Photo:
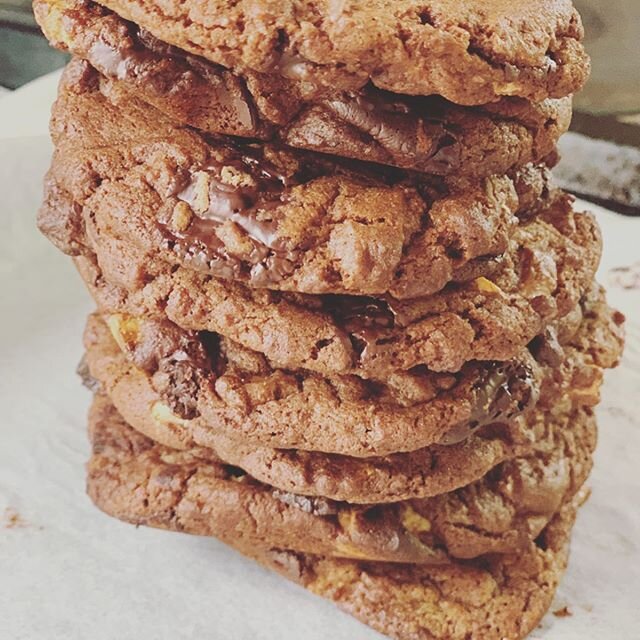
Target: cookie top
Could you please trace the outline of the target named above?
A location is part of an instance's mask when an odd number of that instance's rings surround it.
[[[223,535],[230,531],[242,539],[254,539],[258,547],[278,546],[283,549],[375,561],[442,564],[453,558],[471,559],[481,555],[514,553],[526,549],[562,505],[570,501],[583,484],[591,467],[591,455],[595,442],[595,421],[591,415],[574,419],[571,429],[559,433],[553,452],[515,459],[498,467],[489,476],[454,492],[427,499],[380,505],[354,506],[330,500],[279,491],[258,482],[237,468],[157,445],[131,429],[104,398],[96,398],[89,418],[93,455],[88,466],[88,491],[103,510],[141,525],[148,523],[200,535]]]
[[[185,404],[185,399],[195,393],[196,375],[169,375],[175,381],[183,381],[179,388],[168,394],[164,378],[135,366],[122,367],[122,355],[114,347],[103,349],[99,358],[96,348],[90,346],[89,361],[95,375],[101,378],[101,386],[130,425],[154,440],[173,448],[195,452],[199,457],[220,459],[243,469],[259,480],[289,492],[327,497],[354,503],[394,501],[432,496],[452,490],[476,480],[502,461],[527,454],[533,449],[547,452],[553,445],[553,430],[569,428],[566,424],[576,409],[593,406],[598,402],[602,370],[616,365],[622,349],[622,328],[620,315],[606,307],[602,293],[596,290],[583,304],[573,327],[566,324],[560,331],[550,330],[532,345],[536,355],[547,363],[540,387],[541,391],[535,411],[528,416],[454,433],[459,441],[444,445],[435,444],[409,453],[392,453],[385,456],[363,458],[295,449],[274,449],[261,445],[252,438],[245,440],[222,426],[220,418],[210,423],[206,440],[208,447],[202,447],[202,432],[192,419],[185,419],[184,407],[196,405],[193,399]],[[103,330],[99,322],[86,336],[90,341],[98,338],[90,332]],[[310,432],[316,425],[306,422],[299,425]],[[248,384],[256,386],[258,378],[247,379]],[[109,324],[115,329],[119,326],[112,319]],[[179,405],[175,400],[176,396],[183,398]]]
[[[118,237],[127,239],[152,256],[218,277],[246,282],[249,286],[313,293],[389,294],[400,299],[433,293],[448,283],[492,274],[520,218],[531,215],[549,199],[549,174],[545,165],[527,165],[506,175],[470,180],[439,179],[352,162],[346,163],[322,155],[287,151],[268,145],[232,143],[229,139],[207,140],[187,128],[172,125],[132,99],[117,108],[97,88],[83,84],[66,86],[53,111],[52,129],[56,150],[46,190],[47,205],[39,221],[42,228],[55,240],[55,225],[65,209],[86,208],[97,224]]]
[[[369,83],[390,92],[415,95],[438,94],[460,104],[484,104],[503,96],[518,96],[535,100],[572,94],[585,83],[590,64],[581,42],[583,33],[579,16],[569,0],[505,1],[481,2],[470,0],[395,1],[392,5],[381,0],[365,3],[360,0],[304,2],[242,0],[234,3],[211,1],[204,4],[196,0],[168,1],[159,6],[135,0],[106,0],[103,4],[127,20],[135,23],[161,40],[230,69],[280,75],[313,86],[357,90]]]
[[[400,302],[387,296],[379,298],[335,295],[315,296],[252,289],[236,282],[220,280],[182,267],[175,268],[142,255],[128,243],[102,234],[91,219],[86,220],[91,251],[95,251],[102,273],[93,294],[102,310],[168,319],[185,329],[213,331],[267,357],[272,366],[290,369],[301,368],[327,375],[352,374],[377,380],[421,366],[437,372],[457,372],[470,360],[510,360],[547,325],[569,313],[591,286],[600,255],[600,235],[592,215],[573,213],[570,198],[559,196],[550,207],[516,231],[513,238],[515,249],[506,255],[498,271],[489,278],[481,277],[467,283],[452,285],[434,295]]]
[[[603,367],[614,365],[621,347],[619,317],[596,298],[597,308],[587,303],[586,309],[596,308],[592,319],[557,327],[531,345],[543,365],[525,351],[514,362],[473,364],[456,376],[417,371],[391,376],[386,383],[374,383],[352,376],[325,378],[312,374],[272,369],[263,357],[219,336],[189,334],[166,322],[158,322],[118,314],[105,317],[108,327],[96,315],[90,318],[85,336],[89,368],[129,422],[148,435],[177,448],[208,447],[228,461],[234,442],[261,446],[315,450],[365,457],[412,451],[436,443],[455,444],[490,423],[510,422],[534,406],[557,407],[569,412],[576,406],[592,406],[597,402]],[[588,336],[590,330],[598,332],[600,353],[595,355]],[[242,446],[231,459],[242,465]],[[362,473],[369,472],[374,465],[362,465]],[[335,464],[335,481],[342,475]],[[378,482],[372,474],[370,487]],[[254,459],[252,471],[260,467]]]
[[[354,91],[337,91],[334,86],[310,91],[308,83],[295,82],[284,77],[246,71],[240,75],[156,40],[151,34],[98,5],[80,0],[55,1],[36,0],[35,12],[46,34],[54,44],[86,60],[112,82],[102,82],[112,101],[122,104],[142,100],[177,122],[207,132],[265,140],[276,140],[286,145],[411,169],[432,174],[485,176],[491,173],[503,173],[517,164],[540,158],[551,150],[559,135],[568,128],[570,117],[570,99],[547,99],[534,104],[520,98],[504,98],[495,103],[471,109],[458,107],[438,96],[414,97],[391,94],[369,85]]]

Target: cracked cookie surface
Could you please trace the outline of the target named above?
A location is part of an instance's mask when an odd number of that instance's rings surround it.
[[[370,83],[383,90],[415,95],[440,95],[462,104],[484,104],[506,95],[535,99],[572,94],[585,83],[590,64],[582,43],[583,31],[579,16],[569,0],[509,1],[497,0],[479,3],[472,0],[398,0],[391,5],[381,0],[370,1],[264,2],[254,0],[203,2],[195,0],[178,0],[152,4],[136,0],[104,0],[101,4],[168,43],[228,68],[278,75],[303,83],[308,92],[329,87],[355,91]]]
[[[503,98],[497,102],[470,109],[458,107],[438,96],[418,97],[395,95],[369,85],[356,91],[336,91],[335,86],[310,92],[308,83],[247,71],[240,75],[156,40],[149,32],[125,21],[98,4],[77,0],[36,0],[34,11],[51,43],[84,59],[113,82],[106,83],[111,99],[120,103],[142,100],[179,123],[207,132],[265,140],[277,140],[286,145],[440,175],[485,176],[502,173],[548,154],[560,135],[569,127],[571,99],[545,99],[533,104],[520,98]]]
[[[101,311],[168,319],[184,329],[213,331],[265,356],[275,367],[315,371],[323,375],[352,374],[376,380],[421,366],[437,372],[457,372],[472,360],[510,360],[548,325],[570,313],[589,289],[599,261],[601,240],[593,216],[573,213],[570,198],[561,195],[532,221],[516,230],[513,249],[490,279],[481,276],[467,283],[453,284],[434,295],[408,300],[338,295],[316,296],[249,288],[238,282],[221,280],[181,267],[173,267],[142,254],[129,243],[103,234],[90,219],[77,237],[87,259],[77,261]],[[98,269],[90,267],[93,251],[97,256]]]
[[[334,160],[322,155],[289,151],[268,145],[240,144],[227,139],[206,139],[189,128],[176,126],[134,98],[115,106],[101,91],[95,74],[74,85],[69,68],[53,113],[52,132],[56,150],[46,184],[45,203],[39,221],[42,231],[67,252],[77,237],[64,237],[71,226],[83,226],[82,218],[90,217],[96,230],[128,241],[150,257],[206,275],[243,282],[252,287],[317,294],[386,294],[402,299],[432,294],[453,281],[462,282],[493,274],[505,255],[515,250],[511,240],[516,230],[553,198],[547,166],[529,164],[507,174],[479,179],[438,179],[359,163]]]

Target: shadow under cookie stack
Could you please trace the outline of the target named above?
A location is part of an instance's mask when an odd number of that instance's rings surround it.
[[[552,185],[555,144],[570,122],[572,95],[589,74],[579,18],[567,0],[492,2],[265,2],[103,0],[35,0],[35,15],[51,43],[74,54],[63,75],[50,124],[55,150],[39,218],[40,229],[74,261],[98,308],[87,323],[82,374],[95,395],[90,417],[89,495],[100,509],[122,520],[217,538],[334,602],[380,632],[399,639],[524,638],[546,612],[566,564],[569,538],[597,439],[594,413],[604,369],[616,365],[622,349],[622,316],[608,308],[594,277],[600,255],[600,233],[591,215],[574,211],[572,197]]]

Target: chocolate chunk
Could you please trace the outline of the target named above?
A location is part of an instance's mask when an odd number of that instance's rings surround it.
[[[188,358],[184,352],[177,352],[170,357],[163,359],[159,364],[159,369],[153,377],[154,386],[173,413],[184,419],[195,419],[199,414],[197,406],[199,391],[202,381],[202,376],[199,369]]]
[[[394,328],[396,320],[396,314],[392,305],[384,300],[365,296],[327,295],[323,299],[323,308],[332,315],[342,328],[350,332],[354,333],[371,328]]]
[[[325,295],[323,299],[323,307],[326,312],[330,313],[341,328],[349,333],[352,344],[359,357],[363,358],[368,354],[379,339],[385,339],[380,336],[382,331],[402,325],[405,320],[397,304],[388,299],[381,299],[365,296],[333,295]]]
[[[403,98],[386,92],[369,88],[365,93],[332,100],[326,102],[327,107],[338,117],[374,140],[386,150],[392,158],[410,158],[424,171],[438,174],[449,173],[460,165],[461,151],[454,133],[445,129],[442,118],[438,116],[444,102],[434,99]]]
[[[257,154],[251,156],[246,150],[223,163],[213,162],[193,172],[176,188],[178,200],[187,204],[194,214],[185,230],[172,229],[168,220],[163,222],[163,226],[173,250],[195,268],[223,278],[245,277],[255,286],[263,286],[292,273],[298,250],[289,251],[278,235],[278,220],[269,215],[282,203],[282,192],[289,182],[288,176],[282,174]],[[242,256],[230,255],[217,233],[224,223],[233,223],[242,230],[250,242],[251,248]]]
[[[508,422],[524,412],[538,400],[532,371],[523,363],[498,363],[492,368],[481,373],[478,381],[474,386],[474,404],[468,420],[452,428],[440,439],[439,444],[448,445],[455,444],[464,440],[480,427],[497,422]]]
[[[560,365],[563,360],[564,352],[559,342],[557,332],[554,327],[548,327],[542,335],[538,336],[530,343],[529,348],[531,352],[537,360],[543,364],[554,366]]]
[[[170,94],[177,86],[195,82],[192,76],[200,76],[202,80],[207,83],[212,94],[211,98],[224,114],[228,126],[248,135],[255,132],[258,126],[256,112],[251,98],[242,79],[219,66],[158,40],[147,31],[131,23],[123,21],[128,37],[122,39],[116,47],[102,38],[95,40],[87,52],[87,58],[91,64],[106,76],[120,80],[143,80],[159,94]],[[159,57],[171,59],[170,71],[164,66],[159,73],[155,68]]]

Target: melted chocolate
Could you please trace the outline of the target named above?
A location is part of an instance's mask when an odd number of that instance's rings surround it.
[[[225,68],[163,42],[135,24],[122,20],[128,31],[128,40],[123,38],[117,47],[102,39],[96,39],[87,53],[88,60],[103,74],[120,80],[140,79],[160,93],[171,94],[176,92],[176,88],[192,81],[193,76],[197,76],[208,84],[213,94],[210,102],[222,110],[234,135],[260,136],[272,127],[261,120],[244,79]],[[419,165],[420,170],[440,174],[450,172],[460,166],[461,154],[454,129],[446,126],[444,114],[447,104],[442,98],[401,96],[369,86],[354,94],[345,94],[318,103],[338,118],[374,140],[394,158],[405,164]],[[274,67],[274,71],[296,82],[303,81],[308,63],[305,59],[285,53]],[[174,67],[156,69],[158,60],[171,60]]]
[[[309,106],[319,107],[325,120],[334,118],[351,127],[356,138],[374,140],[386,154],[379,154],[378,161],[435,174],[451,174],[460,167],[462,154],[458,138],[459,130],[449,114],[464,112],[464,108],[453,105],[440,97],[398,95],[377,88],[370,83],[357,92],[331,91],[326,87],[313,87],[304,78],[311,62],[286,50],[275,60],[270,76],[277,74],[290,80],[291,90],[260,74],[250,74],[246,78],[212,62],[160,41],[144,29],[120,18],[118,27],[126,29],[126,34],[119,33],[114,46],[100,34],[81,55],[107,76],[136,82],[143,94],[155,93],[180,102],[179,114],[188,120],[192,103],[194,114],[213,113],[212,117],[204,129],[267,140],[279,132],[285,134],[289,126],[296,126],[297,116]],[[349,153],[350,141],[330,140],[325,129],[303,132],[310,149],[332,153]],[[93,3],[88,3],[88,8],[99,18],[113,14]],[[273,104],[287,102],[286,107],[274,109],[281,115],[273,115]],[[258,107],[265,99],[269,107],[263,115]],[[287,100],[275,95],[279,92],[290,93]]]
[[[536,359],[543,364],[556,367],[562,363],[564,355],[564,351],[558,340],[557,330],[552,327],[548,327],[543,334],[538,336],[530,342],[529,349]]]
[[[325,105],[343,121],[370,136],[395,158],[411,158],[415,163],[419,163],[422,170],[439,174],[448,172],[460,165],[461,159],[461,152],[454,132],[446,128],[441,114],[443,103],[437,99],[401,97],[373,88],[368,88],[361,93],[327,101]]]
[[[471,434],[483,426],[498,422],[507,422],[514,419],[537,401],[537,396],[534,389],[532,372],[524,363],[500,363],[485,371],[473,388],[474,403],[468,420],[455,426],[442,437],[438,444],[451,445],[467,439]]]
[[[367,352],[380,338],[381,331],[392,329],[405,323],[405,319],[401,311],[392,301],[365,296],[334,295],[329,294],[322,297],[323,309],[331,315],[338,325],[344,330],[349,333],[354,349],[362,360],[367,356]]]
[[[184,419],[190,420],[199,416],[198,403],[199,392],[202,381],[200,370],[185,352],[176,352],[169,357],[162,359],[159,363],[158,371],[154,377],[154,384],[156,389],[173,413]]]
[[[325,516],[337,514],[337,506],[335,502],[329,499],[321,497],[310,497],[291,493],[276,489],[271,493],[274,497],[285,504],[298,508],[307,513],[319,516]]]
[[[213,102],[222,109],[231,127],[237,129],[238,134],[250,135],[257,133],[258,117],[251,97],[242,78],[219,66],[158,40],[147,31],[131,23],[125,22],[130,40],[133,44],[129,46],[122,44],[114,46],[102,39],[97,39],[90,48],[87,55],[89,62],[105,75],[119,80],[134,79],[142,79],[160,93],[169,94],[174,91],[177,84],[192,80],[193,76],[200,76],[212,89],[214,96]],[[176,66],[169,72],[163,67],[156,71],[156,64],[159,59],[170,59]]]
[[[183,419],[192,419],[198,415],[197,404],[200,386],[203,382],[202,371],[211,370],[210,359],[198,335],[192,332],[185,332],[168,322],[145,320],[139,324],[135,340],[127,345],[126,356],[136,367],[148,375],[154,388],[173,412]]]
[[[330,313],[340,326],[350,333],[354,333],[371,328],[393,328],[396,323],[396,314],[392,305],[384,300],[365,296],[331,295],[325,295],[323,299],[323,305],[325,310]]]
[[[299,249],[289,250],[278,234],[278,220],[271,215],[277,213],[277,208],[282,202],[282,191],[289,183],[289,178],[279,173],[265,161],[252,155],[244,153],[224,164],[213,162],[199,170],[191,173],[186,180],[176,186],[176,197],[189,205],[195,214],[187,229],[180,232],[171,229],[165,224],[165,230],[171,233],[170,244],[174,251],[193,267],[223,278],[246,278],[253,286],[262,286],[276,282],[293,272]],[[220,226],[229,222],[233,223],[243,230],[251,243],[251,251],[240,257],[229,254],[224,243],[217,234]],[[222,181],[222,173],[225,168],[236,169],[242,174],[251,176],[253,184],[235,185]],[[198,179],[203,172],[207,175],[208,189],[206,194],[208,205],[205,211],[198,209]]]

